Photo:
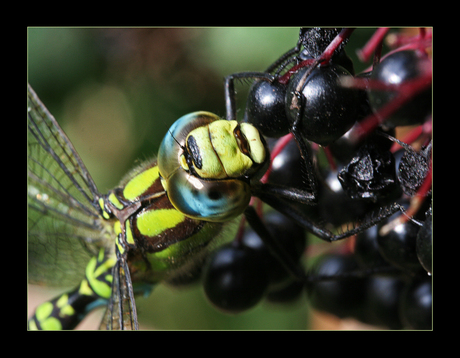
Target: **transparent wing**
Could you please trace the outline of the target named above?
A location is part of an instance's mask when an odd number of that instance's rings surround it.
[[[116,264],[113,269],[113,273],[112,294],[100,326],[100,330],[137,330],[139,329],[137,317],[137,313],[129,271],[126,262],[125,257],[119,257]]]
[[[48,111],[29,85],[28,90],[28,252],[29,282],[34,283],[45,283],[49,285],[72,285],[81,280],[84,269],[90,257],[96,253],[99,247],[106,245],[110,237],[103,234],[103,228],[98,208],[99,195],[94,182],[71,143],[52,115]]]

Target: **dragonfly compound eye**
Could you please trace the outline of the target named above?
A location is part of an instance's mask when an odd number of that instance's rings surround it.
[[[199,178],[190,174],[178,167],[178,170],[170,177],[168,181],[162,181],[165,187],[170,201],[176,209],[180,211],[185,215],[195,219],[209,221],[227,221],[241,214],[248,205],[251,197],[250,186],[247,182],[238,179],[208,180]]]

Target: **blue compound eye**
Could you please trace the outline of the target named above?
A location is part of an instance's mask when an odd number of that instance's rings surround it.
[[[176,209],[180,211],[185,215],[196,219],[210,221],[226,221],[240,215],[248,205],[251,197],[250,187],[248,183],[238,179],[216,180],[208,180],[200,179],[182,170],[177,170],[164,185],[166,189],[169,199]]]

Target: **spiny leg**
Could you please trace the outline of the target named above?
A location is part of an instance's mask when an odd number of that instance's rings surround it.
[[[405,212],[405,209],[397,203],[394,203],[380,209],[378,214],[366,221],[350,230],[348,230],[338,234],[334,234],[328,230],[311,221],[307,214],[306,214],[301,211],[290,202],[284,198],[280,197],[276,192],[271,192],[267,187],[261,186],[263,187],[253,189],[253,195],[259,198],[264,202],[283,214],[295,221],[311,233],[324,241],[331,242],[337,241],[362,232],[394,214],[398,211]]]
[[[224,86],[226,105],[226,120],[236,120],[236,98],[234,86],[234,79],[260,79],[272,82],[276,77],[268,73],[260,72],[243,72],[241,73],[237,73],[230,75],[225,78],[225,82]]]

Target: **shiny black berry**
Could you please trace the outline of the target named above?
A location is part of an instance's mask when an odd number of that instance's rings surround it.
[[[313,275],[324,278],[328,276],[336,277],[333,279],[326,279],[312,283],[308,290],[310,301],[314,308],[331,313],[339,317],[346,317],[359,315],[365,302],[366,278],[345,278],[339,276],[351,271],[357,270],[359,267],[353,256],[349,255],[329,254],[322,257],[310,272]]]
[[[425,275],[423,276],[416,276],[404,289],[401,295],[400,306],[400,311],[401,319],[406,328],[413,329],[432,329],[432,283],[431,276]]]
[[[279,244],[283,247],[293,262],[298,262],[302,256],[306,247],[305,230],[295,222],[276,211],[272,211],[264,215],[264,220],[267,227],[272,236],[278,239]],[[258,254],[262,257],[265,265],[265,269],[268,275],[271,286],[275,286],[291,278],[292,278],[288,272],[284,267],[270,252],[262,240],[251,228],[247,228],[241,240],[241,244],[256,250]]]
[[[318,204],[312,207],[318,207],[320,213],[319,218],[332,224],[336,227],[354,221],[358,217],[363,217],[370,209],[370,202],[362,200],[354,200],[346,193],[337,177],[339,173],[335,170],[329,170],[324,172],[324,181],[325,185],[320,189]]]
[[[254,83],[249,91],[246,109],[246,120],[257,128],[264,136],[273,137],[280,137],[289,133],[289,123],[286,116],[285,107],[285,103],[286,85],[280,83],[276,81],[272,82],[259,80]]]
[[[417,257],[416,248],[416,239],[420,226],[409,220],[398,224],[386,231],[381,229],[386,223],[390,222],[397,217],[404,214],[398,212],[378,225],[379,230],[379,234],[377,238],[380,253],[391,264],[399,268],[415,272],[421,269],[420,263]]]
[[[366,299],[366,309],[365,322],[374,325],[380,326],[391,329],[401,329],[403,328],[401,320],[399,307],[401,294],[404,287],[404,281],[398,277],[382,276],[372,276],[367,284]]]
[[[376,66],[371,76],[371,80],[381,81],[385,84],[391,84],[398,85],[419,77],[431,66],[431,61],[425,56],[418,54],[417,52],[408,50],[395,52],[384,59]],[[410,100],[388,118],[386,119],[385,124],[389,126],[398,126],[418,124],[423,123],[431,111],[432,99],[431,101],[432,90],[430,86]],[[397,92],[372,89],[368,92],[370,103],[373,109],[377,111],[397,96]]]
[[[321,66],[314,69],[308,77],[302,92],[305,100],[300,128],[301,133],[306,139],[325,146],[337,139],[350,129],[358,118],[360,103],[362,98],[357,90],[346,88],[339,85],[338,81],[341,76],[350,76],[349,72],[339,65],[332,64],[327,66]],[[291,77],[288,86],[286,96],[286,108],[288,119],[292,124],[295,120],[300,109],[290,107],[297,85],[305,73],[310,69],[306,67],[301,69]]]
[[[301,167],[302,166],[301,161],[302,160],[299,149],[295,141],[291,140],[273,160],[269,178],[270,183],[285,185],[285,186],[299,188],[303,185],[303,175]]]
[[[228,313],[238,313],[254,307],[263,297],[268,286],[269,278],[264,262],[263,257],[254,249],[236,242],[232,242],[221,247],[212,254],[204,268],[203,275],[203,285],[205,294],[208,300],[217,308]]]
[[[368,229],[356,235],[354,250],[354,254],[358,263],[364,268],[375,267],[384,267],[390,265],[388,261],[383,257],[379,250],[379,245],[377,240],[379,235],[378,233],[379,229],[378,226],[373,226]]]

